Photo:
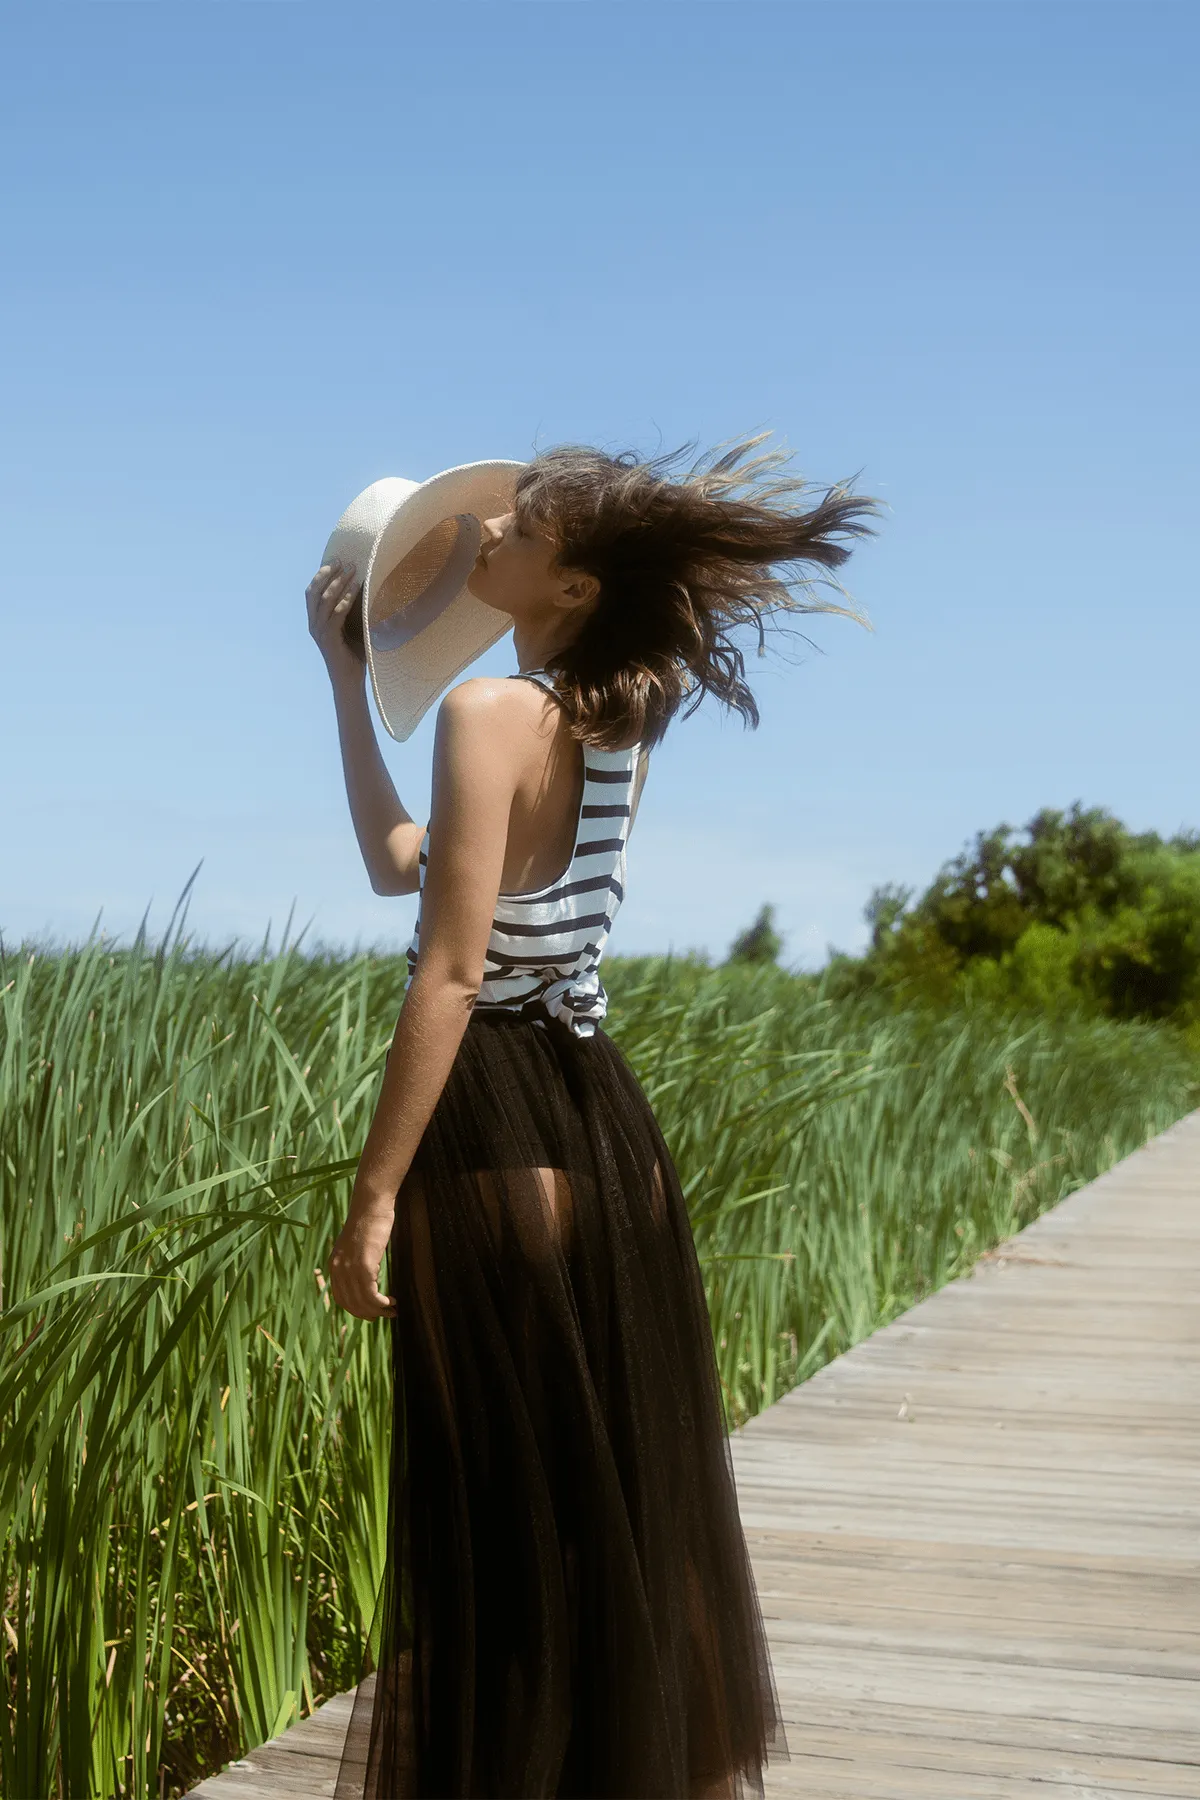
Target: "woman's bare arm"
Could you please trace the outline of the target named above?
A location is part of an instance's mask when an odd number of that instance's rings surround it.
[[[343,630],[346,615],[361,591],[352,565],[345,569],[335,562],[318,570],[306,593],[310,630],[326,663],[333,690],[346,792],[356,836],[373,891],[394,896],[418,891],[418,851],[424,831],[401,804],[379,748],[367,698],[365,668],[345,642]]]
[[[359,1164],[349,1214],[329,1264],[336,1301],[358,1317],[375,1318],[393,1313],[392,1301],[378,1292],[378,1272],[391,1232],[397,1194],[452,1068],[484,976],[486,949],[502,879],[510,815],[522,757],[528,754],[529,699],[515,691],[521,684],[476,677],[451,690],[439,707],[434,754],[432,819],[422,906],[419,962],[403,1000],[373,1119]]]
[[[424,830],[401,804],[380,750],[366,694],[364,668],[355,662],[356,675],[340,675],[332,682],[345,787],[356,836],[373,891],[381,895],[415,894],[419,886],[418,854]]]

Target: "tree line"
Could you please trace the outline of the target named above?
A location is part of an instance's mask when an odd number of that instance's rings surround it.
[[[906,996],[946,1004],[972,995],[1046,1010],[1070,1005],[1115,1018],[1159,1020],[1200,1027],[1200,832],[1182,832],[1172,837],[1132,832],[1108,810],[1076,804],[1066,810],[1042,809],[1021,829],[1005,824],[977,834],[972,844],[942,867],[924,893],[892,884],[875,889],[865,909],[871,943],[861,958],[834,953],[826,974],[835,992],[894,986]],[[775,960],[780,947],[768,907],[732,947],[729,960]]]

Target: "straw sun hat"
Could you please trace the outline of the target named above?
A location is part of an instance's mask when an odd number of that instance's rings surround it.
[[[486,461],[453,467],[421,483],[401,478],[381,478],[357,496],[338,520],[321,559],[353,562],[362,586],[362,624],[367,663],[379,712],[387,731],[397,740],[407,740],[430,706],[456,676],[512,627],[512,616],[488,606],[467,591],[466,582],[482,546],[481,520],[511,511],[520,462]]]

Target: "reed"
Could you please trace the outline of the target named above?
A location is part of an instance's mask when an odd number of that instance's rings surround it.
[[[767,964],[707,968],[693,960],[626,960],[607,975],[612,1027],[650,1095],[688,1191],[731,1424],[738,1425],[829,1360],[970,1266],[976,1258],[1172,1123],[1200,1099],[1200,1066],[1182,1034],[1160,1027],[1069,1014],[1051,1019],[980,1004],[947,1012],[894,1010],[881,999],[832,1002],[819,978],[798,978]]]
[[[387,1334],[333,1308],[320,1270],[341,1221],[403,983],[401,960],[305,955],[294,945],[253,957],[195,951],[178,930],[162,944],[7,953],[0,971],[0,1501],[6,1692],[0,1724],[0,1790],[12,1800],[118,1795],[169,1799],[355,1680],[382,1564],[390,1404]],[[1100,1022],[1003,1021],[982,1011],[941,1019],[830,1004],[817,982],[768,969],[709,969],[685,958],[606,963],[612,1029],[646,1086],[681,1170],[708,1286],[719,1363],[734,1424],[1182,1113],[1194,1101],[1195,1065],[1169,1031]]]

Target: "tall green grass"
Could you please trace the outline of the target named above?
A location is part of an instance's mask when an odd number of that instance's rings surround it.
[[[1170,1124],[1200,1100],[1200,1065],[1182,1036],[1164,1028],[1077,1016],[1050,1020],[983,1005],[946,1013],[893,1010],[884,999],[831,1002],[817,978],[795,978],[771,966],[721,967],[640,958],[613,965],[607,977],[613,1030],[640,1075],[679,1164],[691,1209],[731,1421],[738,1425],[824,1363],[966,1268],[980,1255]]]
[[[354,1680],[381,1569],[391,1397],[387,1334],[332,1307],[320,1270],[341,1222],[403,984],[400,959],[194,954],[178,935],[164,945],[8,954],[0,971],[3,1041],[0,1065],[0,1500],[6,1691],[0,1726],[0,1786],[7,1800],[119,1795],[168,1799]],[[776,971],[652,959],[606,964],[611,1029],[644,1081],[681,1171],[691,1207],[731,1419],[739,1421],[1193,1105],[1196,1069],[1180,1041],[1164,1030],[1099,1022],[1016,1023],[979,1011],[941,1019],[830,1004],[817,982]]]

